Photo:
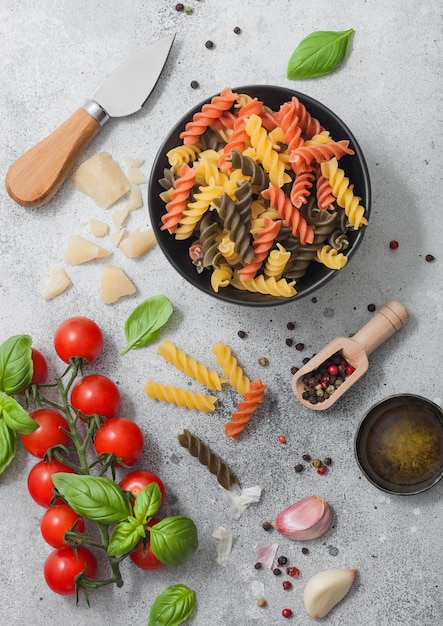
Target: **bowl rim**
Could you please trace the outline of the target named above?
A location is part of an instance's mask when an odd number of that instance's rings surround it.
[[[368,472],[369,462],[365,463],[363,456],[362,447],[366,441],[365,435],[367,436],[369,428],[376,419],[377,410],[384,405],[397,400],[409,401],[414,400],[419,404],[425,405],[434,411],[441,426],[443,435],[443,409],[434,402],[420,395],[408,393],[401,393],[388,396],[370,407],[361,420],[357,428],[354,438],[354,454],[356,462],[360,470],[370,483],[379,489],[392,495],[405,496],[417,495],[428,490],[438,483],[443,477],[443,462],[432,476],[423,481],[411,485],[395,487],[395,483],[391,483],[380,478],[378,481],[375,477],[375,472],[371,473]]]
[[[178,136],[192,116],[220,92],[202,100],[191,108],[178,120],[167,134],[155,155],[148,184],[147,199],[151,225],[160,248],[169,262],[183,279],[202,292],[220,301],[235,305],[257,307],[267,307],[291,303],[313,294],[331,280],[339,271],[321,267],[318,271],[322,274],[313,283],[305,287],[289,298],[258,294],[228,287],[215,292],[210,285],[210,278],[206,277],[204,285],[198,272],[186,274],[183,269],[182,264],[169,249],[170,245],[166,237],[172,237],[167,231],[161,231],[158,222],[158,213],[155,209],[155,205],[158,201],[159,185],[158,180],[161,175],[158,171],[161,162],[165,166],[166,153],[175,143],[168,148],[172,138]],[[358,191],[359,195],[364,198],[365,214],[369,218],[371,211],[371,203],[372,197],[369,170],[362,150],[354,134],[338,115],[321,102],[304,93],[285,87],[275,85],[258,84],[254,85],[245,85],[231,88],[234,92],[245,93],[263,100],[266,106],[265,98],[259,97],[257,93],[269,92],[276,94],[278,102],[285,102],[296,96],[309,110],[321,111],[321,115],[311,113],[314,117],[321,118],[323,114],[333,119],[333,125],[340,128],[340,134],[349,141],[355,153],[351,158],[357,159],[361,170],[361,179]],[[352,243],[347,253],[348,263],[362,242],[366,229],[366,225],[355,231],[351,231]]]

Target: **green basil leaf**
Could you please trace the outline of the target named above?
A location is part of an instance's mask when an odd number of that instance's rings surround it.
[[[28,387],[32,379],[33,371],[33,365],[31,355],[32,338],[28,335],[19,335],[8,338],[4,343],[0,345],[0,390],[10,395],[17,393]]]
[[[185,516],[172,516],[166,518],[149,528],[150,543],[153,554],[162,562],[170,566],[177,566],[182,564],[188,560],[194,553],[198,546],[197,528],[192,520]]]
[[[125,322],[124,331],[128,344],[122,352],[123,355],[131,349],[143,347],[156,339],[161,329],[167,322],[173,311],[171,303],[167,297],[163,295],[157,295],[147,299],[137,306]]]
[[[3,418],[8,427],[13,430],[22,434],[29,434],[35,431],[39,426],[30,416],[28,412],[12,397],[0,392],[0,418]]]
[[[134,515],[140,523],[145,524],[148,518],[150,518],[157,512],[160,507],[162,499],[162,495],[159,487],[157,483],[152,483],[144,487],[137,497],[134,504]]]
[[[287,71],[287,78],[292,80],[314,78],[329,74],[339,67],[347,57],[349,53],[350,44],[354,29],[350,29],[345,31],[317,31],[312,33],[302,40],[292,54],[289,61]]]
[[[105,524],[119,523],[132,516],[131,507],[122,489],[113,481],[105,477],[82,475],[61,472],[53,475],[53,482],[59,493],[63,496],[74,511],[90,520]]]
[[[141,537],[145,537],[145,533],[143,525],[136,518],[131,518],[127,521],[121,522],[113,529],[108,546],[107,552],[109,556],[114,556],[126,554],[132,551],[137,545]]]
[[[0,474],[2,474],[14,458],[17,450],[17,436],[14,430],[9,427],[4,420],[0,419]]]
[[[148,626],[177,626],[187,620],[193,612],[195,604],[195,592],[184,584],[175,584],[165,589],[155,600],[150,609]]]

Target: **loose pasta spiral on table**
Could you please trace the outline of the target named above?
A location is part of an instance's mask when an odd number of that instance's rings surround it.
[[[148,381],[145,388],[145,391],[149,398],[174,404],[190,409],[196,409],[205,412],[213,412],[215,409],[215,404],[217,400],[217,396],[206,395],[200,392],[194,392],[173,386],[172,384],[165,385],[159,382],[152,381]]]
[[[216,358],[217,362],[220,366],[225,377],[228,378],[230,384],[237,389],[238,393],[243,396],[250,389],[250,380],[244,373],[237,360],[228,346],[223,341],[212,345],[212,350]]]
[[[244,399],[238,403],[237,411],[232,414],[232,420],[225,425],[225,436],[238,440],[249,422],[253,414],[257,409],[260,403],[262,403],[264,399],[265,389],[268,387],[259,380],[255,380],[251,382],[249,391],[245,393]]]
[[[157,351],[166,361],[174,365],[178,370],[182,371],[188,376],[212,390],[221,390],[224,381],[215,370],[208,369],[207,366],[199,362],[193,357],[188,355],[184,350],[177,348],[171,340],[164,339],[159,347]]]

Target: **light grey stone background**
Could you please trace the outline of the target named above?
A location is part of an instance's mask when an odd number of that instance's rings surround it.
[[[143,625],[155,596],[168,585],[181,581],[197,591],[197,607],[189,623],[196,626],[279,625],[285,605],[295,612],[291,623],[303,626],[313,623],[303,609],[302,588],[311,575],[324,568],[356,566],[359,572],[351,593],[323,622],[331,626],[436,626],[443,622],[442,587],[442,483],[422,495],[410,498],[390,497],[373,487],[360,473],[353,456],[353,438],[360,419],[371,405],[392,394],[411,391],[441,403],[442,265],[442,7],[439,1],[392,0],[316,2],[248,0],[188,0],[194,14],[177,13],[174,0],[95,1],[3,0],[0,9],[0,37],[2,74],[0,171],[3,179],[10,164],[71,114],[110,70],[136,50],[174,31],[177,38],[162,77],[142,113],[108,124],[85,152],[83,159],[105,149],[118,160],[126,155],[146,159],[142,171],[149,177],[152,161],[168,129],[193,105],[226,87],[254,83],[287,86],[315,97],[332,109],[352,128],[367,158],[374,197],[370,224],[359,252],[339,275],[315,296],[293,304],[259,310],[222,304],[190,288],[171,268],[159,248],[141,260],[131,260],[116,252],[112,260],[126,271],[138,288],[138,294],[108,307],[99,300],[100,262],[67,268],[74,286],[54,301],[44,303],[38,290],[52,265],[63,265],[63,252],[70,233],[87,235],[88,218],[112,219],[68,182],[47,207],[29,211],[13,203],[2,187],[0,227],[0,339],[27,332],[48,359],[52,379],[64,369],[51,344],[57,325],[68,316],[85,315],[95,319],[105,332],[105,351],[93,369],[118,381],[123,395],[121,414],[134,418],[146,434],[146,451],[137,466],[160,473],[169,491],[164,513],[190,514],[199,528],[199,551],[185,567],[148,573],[123,564],[124,588],[107,588],[92,594],[90,607],[55,595],[46,587],[41,569],[50,549],[39,536],[39,524],[43,510],[28,497],[26,475],[36,460],[21,450],[0,481],[0,623],[4,625]],[[239,442],[226,441],[222,430],[237,400],[225,391],[214,415],[188,411],[149,400],[143,392],[147,378],[186,386],[187,379],[161,360],[154,345],[122,356],[124,321],[139,301],[162,292],[172,300],[175,312],[165,334],[194,357],[212,365],[211,343],[222,340],[232,347],[249,376],[262,378],[269,386],[267,401]],[[410,324],[371,356],[369,373],[328,413],[317,413],[300,406],[292,395],[290,368],[337,336],[357,331],[370,317],[369,302],[380,308],[391,299],[399,299],[410,311]],[[286,78],[287,61],[299,41],[313,30],[341,30],[355,28],[350,58],[338,72],[320,79],[292,82]],[[199,435],[233,467],[243,486],[264,485],[262,499],[235,522],[213,476],[177,445],[176,436],[185,427]],[[306,557],[298,543],[262,530],[261,524],[297,499],[316,493],[328,499],[334,511],[334,525],[325,536],[312,542]],[[270,571],[254,570],[256,546],[273,542],[303,573],[288,593]],[[217,565],[213,531],[221,525],[235,533],[233,551],[227,568]],[[297,475],[292,468],[305,450],[318,457],[331,456],[334,463],[325,477],[309,470]],[[131,217],[131,226],[145,227],[149,220],[146,206]],[[302,354],[284,344],[288,336],[307,345]],[[264,610],[255,605],[260,595],[269,603]],[[400,241],[396,252],[388,249],[391,238]],[[257,362],[262,355],[270,360],[265,370]],[[434,263],[424,262],[426,253],[437,257]],[[287,445],[277,442],[279,433],[286,435]],[[211,51],[204,47],[209,38],[216,44]],[[285,328],[290,320],[297,325],[292,333]],[[200,82],[199,90],[190,89],[192,79]],[[237,337],[239,329],[247,332],[247,339]]]

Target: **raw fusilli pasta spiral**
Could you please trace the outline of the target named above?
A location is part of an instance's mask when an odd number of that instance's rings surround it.
[[[242,268],[238,270],[238,275],[242,281],[247,281],[252,280],[261,266],[273,244],[280,229],[280,221],[274,221],[265,216],[263,229],[258,232],[256,238],[253,242],[254,254],[252,261],[245,264]]]
[[[293,206],[292,202],[285,194],[283,190],[279,188],[271,182],[268,189],[262,191],[262,196],[270,201],[271,207],[277,209],[279,217],[284,220],[285,224],[292,228],[292,235],[298,237],[302,246],[306,243],[312,243],[314,237],[314,233],[312,227],[308,225],[307,221],[297,208]]]
[[[264,269],[264,274],[269,277],[274,277],[277,281],[282,277],[283,273],[291,255],[291,252],[286,250],[280,243],[277,243],[277,247],[272,250],[268,255]]]
[[[346,215],[352,227],[357,230],[363,225],[367,225],[367,221],[364,215],[365,208],[360,204],[360,198],[353,193],[353,185],[349,185],[349,178],[345,177],[344,170],[338,167],[337,158],[331,160],[321,164],[321,169],[322,173],[329,181],[331,185],[333,193],[337,200],[337,204],[344,209]]]
[[[177,146],[167,152],[166,156],[167,156],[169,164],[170,164],[172,173],[176,174],[180,169],[183,163],[188,163],[195,160],[201,151],[200,145],[196,144],[191,144],[187,145]]]
[[[145,391],[149,398],[175,404],[181,407],[185,407],[189,409],[196,409],[205,412],[211,412],[215,410],[215,403],[217,400],[217,396],[205,395],[199,392],[193,392],[171,385],[165,385],[161,383],[152,381],[148,381],[145,388]]]
[[[347,264],[348,258],[340,252],[333,248],[329,245],[325,245],[317,251],[317,260],[322,263],[327,267],[331,269],[339,270]]]
[[[213,289],[217,294],[220,288],[227,287],[230,283],[232,276],[233,271],[232,266],[228,263],[221,263],[219,268],[215,268],[212,273],[211,278],[211,285]]]
[[[234,270],[234,276],[231,282],[236,288],[266,295],[270,295],[282,297],[292,297],[297,293],[294,287],[296,281],[289,281],[283,278],[277,281],[274,277],[266,277],[262,274],[251,280],[247,281],[242,281]]]
[[[253,414],[261,403],[263,402],[265,390],[267,386],[259,380],[255,380],[251,382],[250,389],[245,395],[243,400],[238,403],[237,411],[232,414],[232,421],[228,422],[225,427],[225,433],[226,437],[231,437],[237,440],[250,420]]]
[[[260,117],[252,114],[246,123],[246,131],[249,135],[252,146],[255,150],[258,158],[269,175],[270,179],[277,187],[281,187],[286,183],[291,181],[290,177],[285,172],[284,164],[280,159],[278,154],[273,148],[273,143],[267,132],[262,126],[262,121]]]
[[[202,110],[194,114],[192,121],[187,123],[184,130],[180,135],[185,144],[193,144],[197,143],[200,137],[213,122],[223,114],[223,112],[229,110],[237,97],[237,94],[233,93],[229,87],[222,91],[220,95],[213,97],[210,103],[203,105]]]
[[[250,387],[250,380],[243,372],[242,368],[238,365],[238,361],[233,355],[231,350],[224,342],[220,342],[213,345],[212,350],[218,363],[222,369],[224,376],[229,379],[229,383],[236,388],[239,394],[243,396]]]
[[[308,146],[303,146],[298,148],[291,153],[289,158],[290,162],[294,164],[296,173],[298,173],[306,170],[313,161],[320,163],[331,159],[335,157],[339,159],[345,155],[353,155],[354,151],[349,146],[349,140],[340,140],[340,141],[323,144]]]
[[[186,164],[182,164],[180,171],[180,177],[175,180],[174,188],[171,192],[171,199],[166,205],[166,210],[168,212],[161,217],[162,225],[161,230],[167,230],[171,233],[175,232],[183,212],[195,181],[196,171]]]
[[[166,361],[174,365],[178,370],[182,371],[188,376],[212,390],[221,390],[224,381],[215,370],[210,370],[203,364],[199,362],[194,358],[186,354],[184,350],[178,349],[172,341],[164,339],[159,347],[157,351]]]

